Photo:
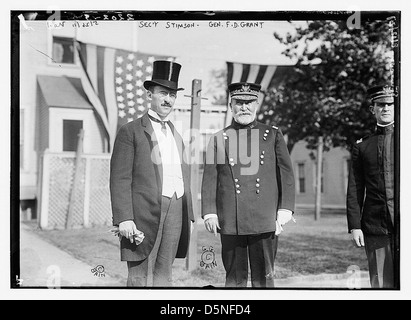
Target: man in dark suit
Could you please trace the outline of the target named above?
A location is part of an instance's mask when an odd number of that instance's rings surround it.
[[[241,82],[229,84],[230,104],[233,115],[233,123],[212,136],[207,151],[202,186],[202,216],[207,230],[213,234],[221,233],[222,257],[226,273],[226,287],[246,287],[248,279],[248,259],[250,263],[252,287],[274,287],[274,262],[277,250],[278,235],[282,232],[282,226],[292,219],[295,205],[295,189],[293,169],[288,150],[281,131],[276,126],[269,126],[256,121],[256,113],[258,105],[258,97],[261,85]]]
[[[144,82],[148,97],[151,101],[151,108],[144,116],[121,127],[117,134],[111,159],[110,185],[113,219],[113,225],[118,226],[121,242],[121,261],[127,261],[128,271],[127,286],[146,286],[150,285],[166,287],[172,285],[172,265],[175,258],[185,258],[188,246],[190,231],[190,220],[194,222],[191,194],[189,188],[189,169],[184,154],[184,145],[180,135],[168,119],[179,91],[184,89],[178,87],[178,78],[181,67],[178,63],[167,61],[154,61],[152,80]]]
[[[347,195],[347,210],[348,228],[357,247],[365,247],[369,267],[370,280],[372,288],[394,288],[394,238],[395,234],[394,223],[394,109],[394,90],[390,85],[374,87],[368,90],[369,97],[371,101],[370,111],[377,120],[377,126],[375,133],[359,140],[353,148]]]

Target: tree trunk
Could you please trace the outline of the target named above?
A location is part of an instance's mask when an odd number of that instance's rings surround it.
[[[321,135],[318,139],[317,156],[317,167],[316,188],[316,193],[315,214],[315,220],[319,220],[321,216],[321,194],[322,178],[322,174],[323,152],[323,138]]]

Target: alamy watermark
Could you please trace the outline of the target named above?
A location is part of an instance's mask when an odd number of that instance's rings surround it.
[[[260,165],[264,163],[260,149],[261,140],[268,141],[268,132],[261,135],[259,129],[242,129],[238,130],[232,129],[228,129],[212,136],[210,132],[206,132],[194,129],[188,129],[183,132],[181,142],[186,141],[184,145],[177,146],[177,149],[171,149],[171,155],[168,157],[161,157],[161,148],[158,142],[156,135],[152,135],[151,139],[154,147],[151,152],[151,159],[154,164],[159,165],[169,165],[176,164],[176,160],[190,165],[220,165],[227,164],[231,166],[237,165],[241,165],[241,175],[253,175],[257,173]],[[183,159],[178,158],[173,152],[179,150],[184,150]],[[180,123],[176,122],[174,125],[178,128]]]

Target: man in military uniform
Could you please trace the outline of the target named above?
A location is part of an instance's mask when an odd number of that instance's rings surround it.
[[[377,120],[377,127],[375,133],[358,141],[353,148],[347,195],[347,209],[348,227],[356,246],[365,248],[369,266],[370,279],[372,288],[394,288],[394,282],[394,218],[394,91],[392,87],[387,85],[374,87],[368,90],[368,94],[371,101],[370,111]]]
[[[276,127],[263,124],[256,121],[256,113],[258,105],[258,96],[261,86],[257,84],[241,82],[230,84],[228,88],[231,100],[230,105],[233,116],[233,124],[211,136],[207,151],[202,186],[202,216],[205,221],[205,226],[208,231],[217,235],[217,231],[221,234],[222,254],[223,263],[226,271],[226,287],[246,287],[248,279],[248,259],[250,262],[252,287],[274,287],[274,264],[277,248],[278,235],[282,231],[282,226],[292,219],[295,205],[295,186],[293,169],[289,153],[281,131]]]

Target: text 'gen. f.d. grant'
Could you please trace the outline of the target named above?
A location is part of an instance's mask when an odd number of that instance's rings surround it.
[[[139,21],[138,24],[138,28],[154,28],[177,29],[188,29],[204,27],[209,28],[217,29],[221,28],[242,29],[259,29],[263,28],[264,22],[258,21],[203,21],[172,21]]]

